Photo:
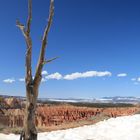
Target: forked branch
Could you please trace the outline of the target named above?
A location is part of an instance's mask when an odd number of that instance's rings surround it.
[[[54,0],[51,0],[50,3],[50,7],[49,14],[48,23],[46,27],[45,28],[42,41],[42,45],[39,58],[36,70],[34,82],[36,84],[40,84],[42,76],[41,75],[42,70],[44,65],[45,59],[45,52],[47,43],[47,39],[50,28],[52,23],[54,12]]]

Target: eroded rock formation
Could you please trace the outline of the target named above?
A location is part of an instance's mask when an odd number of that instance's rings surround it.
[[[77,121],[82,120],[86,120],[92,117],[97,116],[98,118],[98,115],[103,114],[109,117],[115,117],[125,115],[130,115],[135,114],[138,110],[139,112],[139,108],[135,107],[121,108],[95,108],[81,107],[77,107],[66,105],[62,105],[58,106],[40,106],[37,108],[36,117],[36,125],[39,127],[43,127],[55,125],[59,125],[64,123]],[[24,114],[24,109],[22,108],[20,109],[14,109],[0,110],[0,123],[9,127],[21,127],[23,126]]]

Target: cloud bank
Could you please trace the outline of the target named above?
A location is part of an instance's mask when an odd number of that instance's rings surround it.
[[[70,74],[64,76],[63,79],[68,80],[73,80],[81,78],[97,77],[101,77],[110,76],[112,75],[112,73],[108,71],[101,72],[95,71],[88,71],[86,72],[80,73],[78,72]]]
[[[58,72],[52,73],[53,74],[48,74],[48,72],[46,71],[42,71],[42,81],[40,82],[46,82],[48,80],[73,80],[83,78],[99,77],[108,77],[112,75],[112,73],[108,71],[91,71],[81,72],[77,72],[69,74],[63,75]],[[9,79],[11,78],[3,80],[4,83],[11,83],[15,82],[15,79]],[[19,78],[18,81],[23,82],[25,82],[25,78]]]
[[[46,76],[45,78],[48,79],[50,79],[63,80],[61,79],[66,80],[73,80],[81,78],[97,77],[101,77],[110,76],[112,75],[112,73],[108,71],[101,72],[95,71],[89,71],[85,72],[82,73],[78,72],[77,72],[65,75],[64,76],[57,72]]]

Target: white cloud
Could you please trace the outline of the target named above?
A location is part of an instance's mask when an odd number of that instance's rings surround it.
[[[15,80],[14,78],[9,79],[11,78],[3,80],[4,84],[5,83],[11,84],[16,81]]]
[[[21,82],[25,82],[25,78],[20,78],[19,81]]]
[[[136,78],[134,78],[130,79],[134,82],[135,85],[139,85],[140,83],[140,77]]]
[[[133,81],[134,81],[138,80],[135,78],[130,79]]]
[[[54,79],[59,80],[63,78],[61,74],[57,72],[46,76],[45,78],[48,79]]]
[[[121,73],[116,76],[118,77],[126,77],[128,75],[125,73]]]
[[[139,78],[138,76],[137,81],[140,82],[140,77]]]
[[[42,78],[41,82],[46,82],[47,80],[48,79]]]
[[[45,82],[50,79],[63,80],[72,80],[80,78],[84,78],[95,77],[100,77],[111,76],[112,74],[111,72],[107,71],[88,71],[81,73],[82,72],[77,72],[69,74],[64,75],[64,76],[57,72],[50,74],[49,75],[47,71],[42,71],[42,75],[46,76],[42,78],[41,82]],[[6,83],[12,83],[16,81],[13,79],[6,79],[2,81]],[[25,82],[25,78],[19,78],[18,81],[23,82]],[[34,77],[33,78],[34,80]]]
[[[66,80],[73,80],[81,77],[83,75],[81,73],[77,72],[76,73],[68,74],[70,75],[65,75],[64,78]]]
[[[48,72],[44,70],[43,72],[42,70],[42,75],[48,75]]]
[[[64,76],[63,79],[68,80],[72,80],[80,78],[96,77],[97,77],[111,76],[112,75],[111,72],[107,71],[102,72],[94,71],[88,71],[86,72],[80,73],[78,72],[70,74]]]
[[[140,77],[136,78],[132,78],[131,80],[136,82],[140,82]]]

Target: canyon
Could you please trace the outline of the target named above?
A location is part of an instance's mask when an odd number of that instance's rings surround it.
[[[86,107],[79,107],[71,105],[68,104],[68,103],[56,105],[50,105],[46,104],[38,103],[36,114],[36,118],[35,122],[37,127],[40,128],[45,128],[43,129],[50,127],[50,128],[54,126],[60,127],[65,124],[68,124],[78,122],[87,121],[87,120],[91,123],[96,123],[99,117],[104,119],[114,117],[131,115],[135,114],[139,112],[140,112],[140,108],[139,106],[127,107],[110,107],[106,108]],[[24,117],[24,112],[25,102],[15,98],[5,98],[7,99],[1,98],[0,101],[0,125],[5,126],[10,128],[23,127]]]

